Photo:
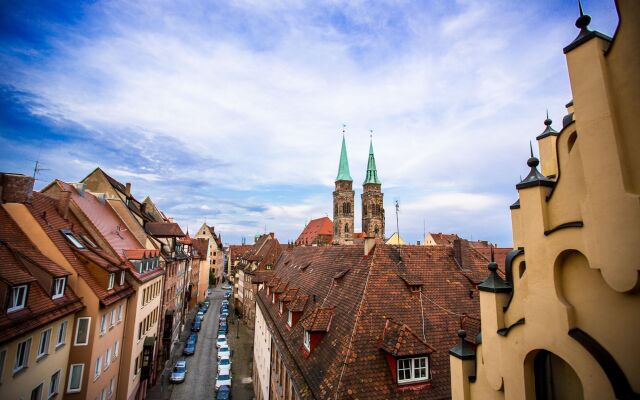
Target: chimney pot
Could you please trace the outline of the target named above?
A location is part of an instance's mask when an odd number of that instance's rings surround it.
[[[32,197],[34,182],[34,178],[20,174],[6,173],[1,174],[2,198],[2,202],[7,203],[30,203]]]
[[[57,205],[58,213],[66,220],[68,217],[68,213],[71,193],[67,190],[63,190],[59,195]]]

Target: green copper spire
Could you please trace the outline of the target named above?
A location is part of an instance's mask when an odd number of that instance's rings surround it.
[[[381,184],[381,182],[378,178],[372,142],[371,138],[370,145],[368,163],[366,175],[366,178],[363,184]]]
[[[345,138],[343,133],[341,153],[340,157],[338,174],[335,181],[352,181],[349,170],[349,165],[347,155]]]

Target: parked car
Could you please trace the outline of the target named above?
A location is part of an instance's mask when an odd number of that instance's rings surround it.
[[[231,391],[230,386],[224,385],[222,385],[218,390],[216,398],[216,400],[227,400],[231,398]]]
[[[192,324],[191,331],[194,332],[199,332],[201,329],[201,320],[197,318],[196,318]]]
[[[192,332],[187,339],[187,341],[192,340],[196,342],[197,342],[198,334],[194,332]]]
[[[223,289],[227,290],[232,289],[232,286],[228,284],[226,284],[222,286],[222,290]]]
[[[229,305],[229,301],[227,300],[223,300],[222,303],[223,306],[227,306]]]
[[[231,366],[229,365],[222,365],[218,364],[218,366],[217,371],[218,375],[230,375],[231,373]]]
[[[231,297],[231,292],[225,292],[224,297],[227,299]]]
[[[226,358],[229,359],[230,355],[230,350],[228,346],[225,346],[218,348],[217,354],[217,358],[220,359]]]
[[[194,340],[189,341],[189,339],[185,344],[183,351],[183,355],[192,355],[195,353],[196,345],[196,341]]]
[[[199,310],[196,316],[197,319],[198,317],[202,319],[204,318],[204,312],[201,310]]]
[[[228,358],[223,358],[218,360],[218,367],[230,367],[232,363],[232,361]]]
[[[225,334],[225,336],[228,332],[228,329],[226,325],[222,326],[220,326],[218,330],[218,334]]]
[[[230,374],[226,374],[222,375],[218,375],[216,378],[215,389],[218,390],[221,386],[226,385],[230,387],[231,385],[231,378],[232,378]]]
[[[185,381],[187,371],[186,364],[187,366],[186,361],[183,360],[177,361],[172,371],[170,378],[170,382],[175,383],[181,383]]]
[[[228,345],[226,338],[218,338],[216,341],[216,347],[220,348],[223,347],[227,347]]]

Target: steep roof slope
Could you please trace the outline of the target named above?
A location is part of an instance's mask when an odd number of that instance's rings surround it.
[[[297,244],[306,244],[310,245],[316,243],[321,235],[332,237],[333,233],[333,224],[331,220],[327,217],[320,218],[314,219],[307,224],[295,242]]]

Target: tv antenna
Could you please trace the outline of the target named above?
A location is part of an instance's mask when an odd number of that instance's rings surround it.
[[[33,172],[33,179],[37,181],[36,177],[40,171],[47,171],[51,169],[45,168],[41,168],[40,165],[39,160],[36,160]]]

